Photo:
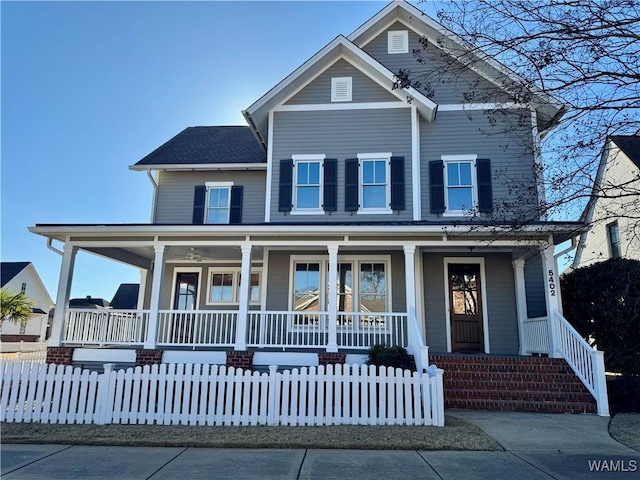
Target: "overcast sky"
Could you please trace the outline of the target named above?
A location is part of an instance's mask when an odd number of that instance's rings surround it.
[[[2,133],[2,261],[33,261],[55,302],[61,257],[47,249],[45,238],[29,233],[26,227],[41,223],[149,223],[152,187],[145,173],[127,170],[136,162],[189,125],[245,125],[241,112],[339,34],[347,35],[385,6],[387,2],[261,2],[1,2]],[[86,254],[78,254],[71,297],[95,296],[110,300],[121,282],[139,282],[138,270]]]

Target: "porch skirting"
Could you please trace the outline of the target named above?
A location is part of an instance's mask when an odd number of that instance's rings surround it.
[[[162,363],[163,350],[155,349],[140,349],[136,351],[136,366],[141,366],[158,364]]]
[[[254,352],[250,351],[230,351],[226,353],[226,366],[230,367],[246,369],[251,369],[253,365],[253,360]]]

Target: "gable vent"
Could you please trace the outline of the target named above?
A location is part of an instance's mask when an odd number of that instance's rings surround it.
[[[408,30],[398,30],[396,31],[388,31],[388,53],[391,54],[408,53]]]
[[[352,77],[333,77],[331,84],[331,102],[352,101]]]

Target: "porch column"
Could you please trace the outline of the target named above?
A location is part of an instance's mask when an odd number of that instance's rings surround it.
[[[407,313],[413,312],[415,315],[416,307],[416,286],[415,263],[415,255],[416,245],[405,245],[404,248],[405,268],[406,296],[406,307]]]
[[[75,260],[78,249],[79,248],[69,243],[65,243],[63,250],[63,255],[56,300],[56,304],[52,324],[51,335],[48,341],[48,346],[53,347],[60,347],[62,339],[65,320],[68,307],[73,275]]]
[[[558,345],[557,332],[555,326],[555,320],[553,316],[555,312],[560,312],[560,305],[558,292],[559,288],[559,281],[555,264],[554,249],[554,244],[550,242],[549,246],[542,250],[542,258],[544,273],[545,291],[545,295],[549,334],[549,356],[553,358],[561,358],[562,354],[558,350]]]
[[[251,254],[252,248],[251,244],[241,244],[241,250],[242,256],[240,289],[239,298],[239,305],[236,328],[236,338],[234,350],[244,351],[247,347],[247,331],[248,309],[250,298],[249,294],[251,271]]]
[[[514,279],[516,299],[517,318],[518,322],[519,348],[519,355],[527,355],[525,345],[526,339],[524,333],[524,321],[528,318],[525,283],[524,269],[525,265],[525,260],[521,258],[512,261],[512,265],[514,269]]]
[[[328,245],[329,261],[328,281],[329,285],[328,304],[328,339],[326,349],[327,352],[338,352],[337,339],[337,302],[338,264],[337,259],[339,246],[335,245]]]
[[[145,300],[147,286],[148,270],[140,268],[140,283],[138,295],[138,299],[136,309],[140,310],[144,309],[144,298]]]
[[[156,345],[159,319],[159,311],[162,288],[162,283],[165,263],[164,260],[165,245],[156,245],[154,248],[155,255],[154,259],[151,295],[149,309],[149,316],[146,336],[144,344],[144,349],[155,349]]]

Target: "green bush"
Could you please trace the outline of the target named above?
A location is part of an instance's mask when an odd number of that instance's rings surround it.
[[[640,412],[640,376],[636,375],[623,375],[612,379],[608,380],[607,384],[610,410],[611,414],[633,412]]]
[[[563,277],[561,282],[564,316],[589,343],[597,345],[599,350],[604,351],[605,365],[608,371],[630,374],[640,374],[640,261],[625,259],[613,259],[577,269]]]
[[[406,369],[409,369],[415,371],[415,361],[405,348],[398,346],[375,345],[368,350],[368,358],[367,365],[383,366]]]

